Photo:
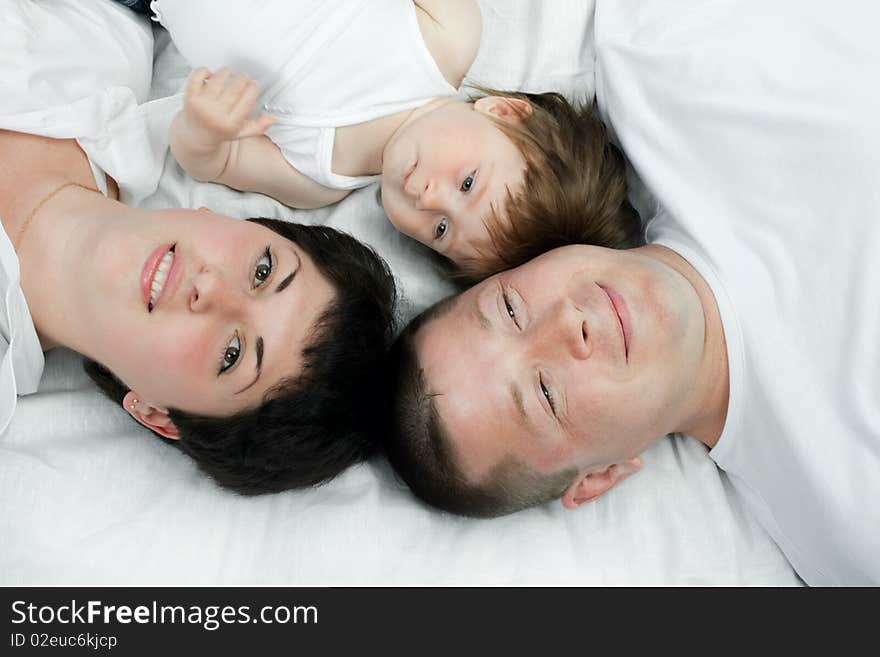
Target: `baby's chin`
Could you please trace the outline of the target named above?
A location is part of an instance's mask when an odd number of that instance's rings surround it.
[[[393,206],[393,202],[390,198],[393,194],[382,194],[382,186],[380,185],[376,192],[376,198],[377,202],[383,209],[391,225],[400,233],[412,239],[417,239],[403,230],[397,214]]]

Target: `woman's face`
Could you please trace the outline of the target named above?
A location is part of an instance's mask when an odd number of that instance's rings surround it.
[[[335,297],[335,289],[301,248],[266,227],[206,211],[166,210],[146,213],[136,221],[112,223],[95,241],[92,261],[82,263],[76,288],[82,296],[76,307],[84,310],[87,337],[78,350],[109,368],[129,387],[143,409],[146,404],[164,411],[170,408],[211,416],[224,416],[259,404],[276,385],[301,373],[302,348],[310,342],[312,327]]]

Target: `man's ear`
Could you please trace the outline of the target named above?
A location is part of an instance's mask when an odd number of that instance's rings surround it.
[[[478,111],[510,123],[518,123],[531,114],[533,110],[531,103],[523,99],[498,96],[487,96],[479,99],[474,102],[474,108]]]
[[[593,501],[620,482],[641,469],[642,461],[640,457],[635,457],[619,463],[613,464],[603,468],[581,473],[578,478],[563,494],[561,500],[564,507],[570,509],[574,509],[585,503]]]
[[[136,393],[128,391],[123,399],[123,408],[136,420],[142,425],[166,438],[175,440],[179,439],[178,430],[169,416],[167,411],[155,407],[139,399]]]

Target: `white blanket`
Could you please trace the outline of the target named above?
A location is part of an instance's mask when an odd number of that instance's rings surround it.
[[[796,585],[800,582],[768,536],[742,509],[729,484],[696,441],[666,439],[646,454],[644,471],[594,503],[572,513],[556,503],[497,520],[465,520],[428,509],[409,494],[381,459],[354,467],[324,487],[246,499],[217,488],[187,457],[152,437],[101,396],[81,370],[78,357],[67,351],[50,352],[39,393],[21,399],[12,427],[0,441],[0,585],[190,585],[205,584],[332,585]],[[534,88],[551,83],[568,92],[592,96],[592,2],[483,0],[486,33],[500,40],[475,66],[481,83]],[[265,197],[192,181],[167,154],[158,189],[139,204],[146,207],[205,206],[240,217],[259,215],[322,223],[351,232],[373,245],[391,264],[407,301],[400,312],[405,319],[451,291],[420,246],[396,233],[384,217],[373,186],[360,190],[334,207],[308,212],[290,210]],[[152,97],[176,94],[189,71],[177,52],[159,31]]]

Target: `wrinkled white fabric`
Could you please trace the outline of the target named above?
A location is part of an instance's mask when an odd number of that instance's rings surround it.
[[[134,187],[126,192],[137,200],[153,192],[165,158],[161,148],[156,158],[130,158],[131,149],[145,134],[137,128],[144,123],[137,103],[146,100],[150,88],[153,40],[149,22],[110,2],[84,3],[65,0],[49,3],[9,0],[0,5],[0,22],[4,27],[4,42],[0,52],[0,128],[58,138],[77,138],[88,154],[98,188],[107,193],[105,170]],[[8,235],[0,229],[0,408],[0,435],[11,422],[18,396],[36,392],[45,360],[20,283],[19,263]]]
[[[637,174],[664,209],[647,227],[648,240],[670,247],[690,262],[710,284],[721,311],[730,368],[730,401],[724,433],[710,454],[807,584],[880,584],[880,342],[880,192],[880,87],[877,83],[880,45],[874,30],[880,22],[880,5],[854,0],[830,6],[818,0],[717,0],[709,4],[675,0],[598,0],[596,12],[597,97]]]
[[[0,436],[4,433],[12,418],[16,406],[17,396],[31,394],[37,391],[44,364],[44,359],[41,347],[20,283],[19,263],[12,244],[4,230],[0,226]]]
[[[0,585],[222,585],[797,585],[799,580],[764,530],[746,513],[727,480],[696,441],[679,437],[663,440],[646,455],[643,471],[591,505],[571,513],[556,503],[491,521],[461,519],[428,509],[396,481],[382,458],[352,468],[321,488],[248,498],[218,489],[183,453],[158,441],[102,396],[87,379],[75,354],[58,349],[48,354],[40,392],[20,399],[12,427],[0,440],[0,521],[5,541],[0,554]],[[205,206],[237,216],[266,216],[327,225],[347,231],[370,244],[390,263],[405,298],[400,313],[404,321],[453,290],[425,248],[400,234],[385,219],[373,186],[356,191],[335,206],[312,211],[295,211],[261,194],[241,193],[219,185],[199,183],[184,175],[169,153],[158,190],[138,205],[149,208]],[[483,70],[509,82],[535,80],[543,70],[559,72],[557,53],[537,44],[553,44],[561,32],[558,24],[582,20],[580,6],[571,16],[555,14],[556,0],[483,0],[508,21],[510,33],[530,34],[531,42],[510,41],[484,61]],[[190,71],[184,60],[159,32],[152,98],[177,93]],[[561,87],[591,93],[592,80],[554,78]],[[570,54],[591,51],[583,28],[579,40],[560,44]],[[510,66],[546,55],[523,68],[519,79]],[[592,57],[582,62],[579,75],[592,70]]]

